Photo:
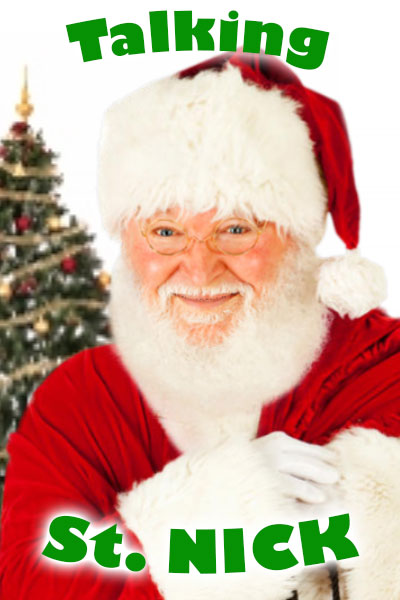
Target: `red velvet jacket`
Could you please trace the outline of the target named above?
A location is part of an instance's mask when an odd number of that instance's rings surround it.
[[[3,506],[0,557],[0,597],[9,600],[51,600],[55,598],[76,600],[157,599],[161,597],[148,574],[122,573],[111,575],[103,568],[80,563],[62,570],[41,555],[50,515],[72,513],[92,516],[92,522],[110,524],[119,519],[114,507],[117,493],[131,488],[132,483],[152,476],[179,455],[117,355],[113,345],[83,351],[58,367],[37,390],[17,432],[11,436],[8,448],[10,455]],[[279,430],[309,442],[324,444],[340,431],[351,426],[374,428],[389,436],[400,436],[400,320],[392,319],[377,310],[355,321],[335,317],[328,342],[321,356],[298,386],[288,394],[263,409],[259,423],[258,436]]]

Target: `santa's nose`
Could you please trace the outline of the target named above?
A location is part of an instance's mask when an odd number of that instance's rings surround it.
[[[194,239],[186,252],[181,255],[182,262],[181,267],[188,279],[194,286],[205,286],[209,284],[225,270],[223,262],[223,255],[213,251],[209,248],[207,243],[201,240]]]

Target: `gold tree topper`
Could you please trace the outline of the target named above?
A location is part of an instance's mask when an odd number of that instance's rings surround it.
[[[28,81],[27,74],[27,68],[25,65],[24,70],[24,77],[23,86],[21,92],[21,99],[20,103],[15,106],[16,110],[18,114],[22,117],[23,121],[27,122],[28,118],[32,113],[34,109],[33,105],[29,103]]]

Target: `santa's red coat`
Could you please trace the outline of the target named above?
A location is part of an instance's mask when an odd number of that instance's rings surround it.
[[[180,454],[169,439],[117,355],[114,347],[110,345],[81,352],[58,367],[37,390],[17,432],[11,436],[8,448],[10,459],[7,474],[2,519],[0,562],[0,597],[9,600],[84,599],[161,599],[148,574],[122,573],[110,576],[105,569],[82,563],[61,570],[42,555],[50,514],[90,514],[92,521],[105,527],[118,519],[115,504],[117,493],[131,488],[133,482],[151,477]],[[261,436],[277,429],[311,443],[325,444],[340,431],[353,426],[377,429],[388,436],[400,437],[400,322],[376,310],[357,320],[334,318],[329,339],[320,357],[300,384],[291,392],[263,409],[257,432]],[[135,541],[129,531],[126,536]]]

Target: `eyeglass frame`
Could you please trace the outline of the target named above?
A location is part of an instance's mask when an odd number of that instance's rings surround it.
[[[215,243],[215,235],[219,226],[225,222],[226,222],[236,218],[233,216],[216,222],[215,226],[212,232],[203,239],[189,233],[186,228],[180,222],[169,219],[164,219],[160,218],[153,221],[144,229],[140,228],[141,234],[145,237],[149,247],[158,254],[164,256],[175,256],[188,251],[195,241],[206,243],[210,251],[232,256],[239,256],[245,254],[254,248],[258,242],[260,236],[264,231],[269,221],[265,221],[261,228],[257,226],[254,222],[244,218],[236,217],[237,218],[249,224],[258,233],[252,246],[243,252],[237,253],[226,252],[218,248]],[[163,253],[155,249],[151,244],[148,238],[148,233],[153,224],[159,221],[178,225],[185,235],[186,241],[185,247],[181,250],[171,253]],[[207,242],[213,237],[214,248]]]

